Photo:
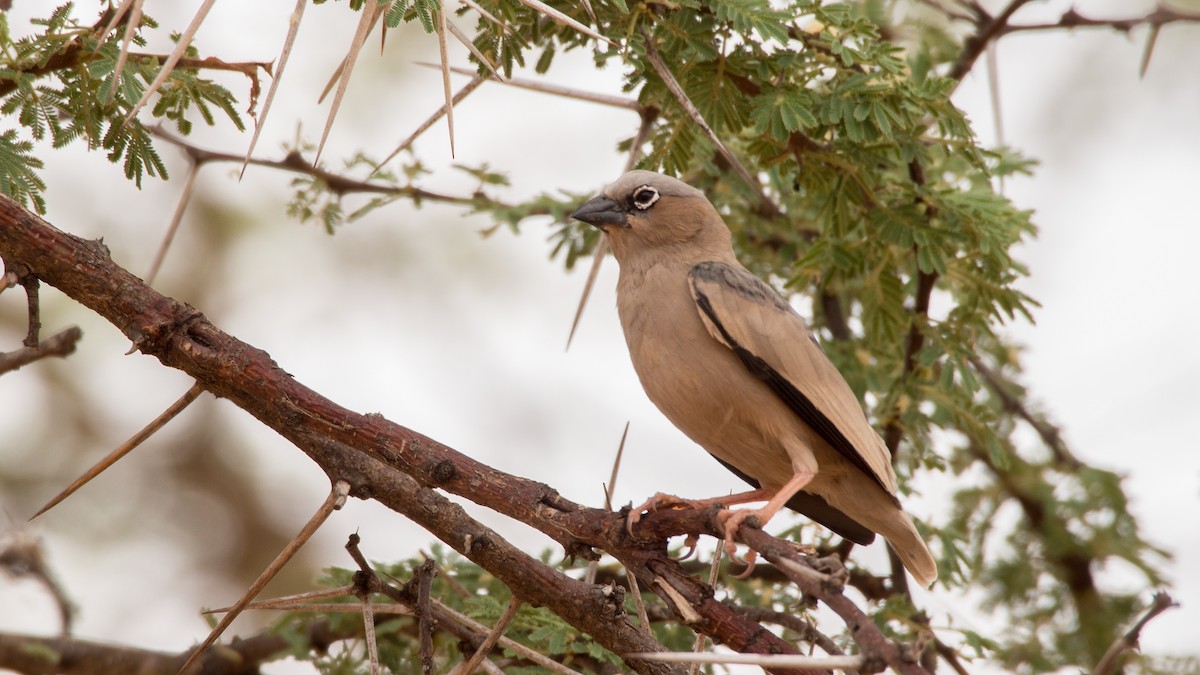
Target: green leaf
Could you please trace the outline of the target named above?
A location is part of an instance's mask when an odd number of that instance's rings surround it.
[[[0,134],[0,192],[8,196],[23,205],[30,206],[39,214],[46,214],[46,205],[42,194],[47,186],[35,170],[44,168],[43,162],[31,154],[33,142],[19,139],[15,130],[8,130]]]

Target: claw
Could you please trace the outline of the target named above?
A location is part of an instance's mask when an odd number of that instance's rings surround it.
[[[642,504],[632,509],[626,519],[626,531],[629,536],[633,536],[632,527],[643,518],[643,512],[652,512],[660,508],[668,507],[672,508],[705,505],[701,502],[694,500],[689,500],[676,496],[664,493],[658,493]]]
[[[689,533],[684,540],[684,544],[687,548],[685,553],[680,557],[675,560],[681,562],[687,560],[695,553],[699,540],[698,536]]]
[[[758,553],[752,549],[747,549],[746,555],[742,559],[736,558],[736,549],[730,552],[731,559],[742,563],[746,565],[744,570],[736,574],[732,575],[732,578],[740,580],[748,578],[752,573],[755,567]]]
[[[725,550],[732,561],[745,563],[746,569],[732,577],[736,579],[745,579],[752,573],[758,554],[750,548],[742,559],[737,554],[737,547],[735,541],[735,537],[743,522],[750,517],[759,515],[756,511],[743,509],[735,511],[729,510],[721,512],[717,516],[718,525],[724,534],[725,538]]]
[[[631,510],[626,519],[625,529],[628,536],[632,538],[633,536],[632,527],[641,519],[642,515],[640,510]]]

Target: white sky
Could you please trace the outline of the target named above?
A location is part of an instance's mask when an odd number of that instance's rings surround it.
[[[484,241],[475,234],[492,223],[445,207],[390,206],[328,237],[317,224],[298,225],[284,214],[288,178],[253,167],[239,184],[225,166],[203,172],[197,189],[229,205],[231,226],[252,230],[229,264],[211,271],[225,289],[202,310],[223,329],[265,350],[300,381],[353,410],[378,412],[501,469],[547,482],[574,500],[599,505],[621,428],[631,421],[629,443],[614,502],[640,501],[657,490],[704,497],[736,487],[735,481],[666,422],[645,398],[630,367],[613,306],[616,264],[605,265],[571,352],[562,351],[586,270],[567,275],[547,259],[546,222],[530,220],[519,237],[503,231]],[[998,48],[1006,141],[1043,162],[1032,179],[1011,180],[1006,191],[1020,207],[1033,209],[1042,234],[1020,254],[1033,273],[1021,286],[1042,303],[1035,326],[1016,324],[1008,330],[1025,351],[1026,378],[1040,407],[1061,425],[1074,451],[1087,461],[1122,473],[1145,535],[1177,556],[1168,568],[1181,608],[1157,618],[1142,635],[1145,652],[1174,653],[1193,648],[1200,612],[1200,453],[1196,452],[1198,349],[1197,282],[1191,258],[1200,247],[1195,195],[1200,184],[1200,75],[1196,69],[1199,27],[1166,27],[1145,80],[1136,77],[1144,31],[1129,39],[1109,31],[1012,36]],[[138,525],[156,508],[155,495],[137,492],[124,504],[98,503],[84,491],[32,528],[47,540],[50,560],[81,609],[77,634],[169,650],[183,648],[205,632],[195,608],[226,603],[239,589],[207,586],[205,576],[179,575],[197,564],[155,543],[171,524]],[[637,127],[635,114],[486,85],[456,109],[458,163],[488,163],[512,177],[511,199],[553,189],[594,190],[618,176],[624,161],[612,148]],[[51,222],[80,235],[104,236],[118,262],[143,272],[178,196],[179,181],[133,190],[99,154],[68,152],[46,157]],[[324,155],[329,162],[362,146],[381,158],[441,103],[440,75],[410,64],[431,57],[432,38],[407,30],[391,35],[385,57],[366,48]],[[185,391],[189,380],[143,356],[121,356],[129,346],[111,327],[64,302],[47,311],[50,319],[83,324],[86,336],[78,357],[93,359],[89,389],[100,398],[119,441]],[[259,154],[274,157],[299,120],[314,140],[326,114],[314,99],[349,41],[354,19],[340,6],[310,7]],[[277,496],[279,519],[299,527],[324,496],[325,478],[302,455],[226,402],[219,404],[243,438],[228,458],[265,477],[261,489]],[[292,3],[217,3],[199,38],[202,49],[230,60],[274,59]],[[409,556],[431,536],[372,503],[351,502],[312,542],[331,565],[349,565],[341,547],[347,532],[359,529],[374,560]],[[0,585],[0,629],[52,631],[56,625],[37,589]],[[437,125],[416,146],[436,171],[422,186],[461,193],[473,187],[450,171],[445,126]],[[561,57],[550,77],[569,85],[618,94],[619,72],[593,73],[589,59]],[[984,139],[995,138],[982,62],[956,96]],[[11,374],[0,387],[0,410],[21,411],[0,421],[0,435],[35,411]],[[921,601],[967,625],[986,627],[988,619],[965,610],[955,594],[937,592]],[[1080,2],[1079,10],[1089,16],[1135,15],[1151,2]],[[937,521],[944,494],[933,484],[907,504],[916,515]],[[536,549],[549,540],[474,507],[479,518]],[[223,127],[197,136],[208,146],[239,153],[248,140]],[[172,260],[188,256],[188,222],[158,284],[169,294],[184,281],[172,276]],[[83,519],[113,541],[108,548],[68,533],[70,519]],[[1018,18],[1057,17],[1070,3],[1038,4]],[[150,1],[148,9],[160,21],[182,29],[190,14],[167,15]],[[1137,580],[1120,569],[1101,576],[1117,588]],[[36,507],[0,501],[19,521]],[[185,175],[182,159],[165,150],[176,179]],[[145,455],[127,461],[166,461]]]

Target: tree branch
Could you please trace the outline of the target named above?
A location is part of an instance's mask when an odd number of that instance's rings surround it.
[[[1113,643],[1092,672],[1092,675],[1109,675],[1118,671],[1120,664],[1120,657],[1126,652],[1137,648],[1142,629],[1153,619],[1164,611],[1178,606],[1166,592],[1159,592],[1154,595],[1152,603],[1142,616],[1127,632],[1123,634]]]
[[[1157,8],[1142,16],[1111,19],[1099,19],[1083,16],[1073,7],[1063,13],[1057,21],[1034,24],[1007,24],[1000,29],[999,34],[1004,35],[1017,32],[1025,32],[1096,27],[1109,28],[1125,33],[1141,25],[1156,27],[1179,22],[1200,22],[1200,13],[1182,12],[1160,4]]]
[[[976,31],[965,40],[963,48],[946,77],[960,82],[972,68],[977,59],[986,49],[989,43],[1002,34],[1011,16],[1031,0],[1013,0],[998,14],[994,17],[981,13],[976,25]]]
[[[65,357],[74,352],[77,342],[82,338],[82,332],[80,328],[72,326],[46,339],[39,342],[33,347],[26,346],[16,350],[0,354],[0,375],[18,369],[35,361],[48,357]]]

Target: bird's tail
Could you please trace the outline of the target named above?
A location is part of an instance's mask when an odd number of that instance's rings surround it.
[[[888,530],[880,532],[900,558],[904,566],[922,587],[928,588],[939,577],[936,562],[907,514],[899,511],[900,518],[895,519]]]

